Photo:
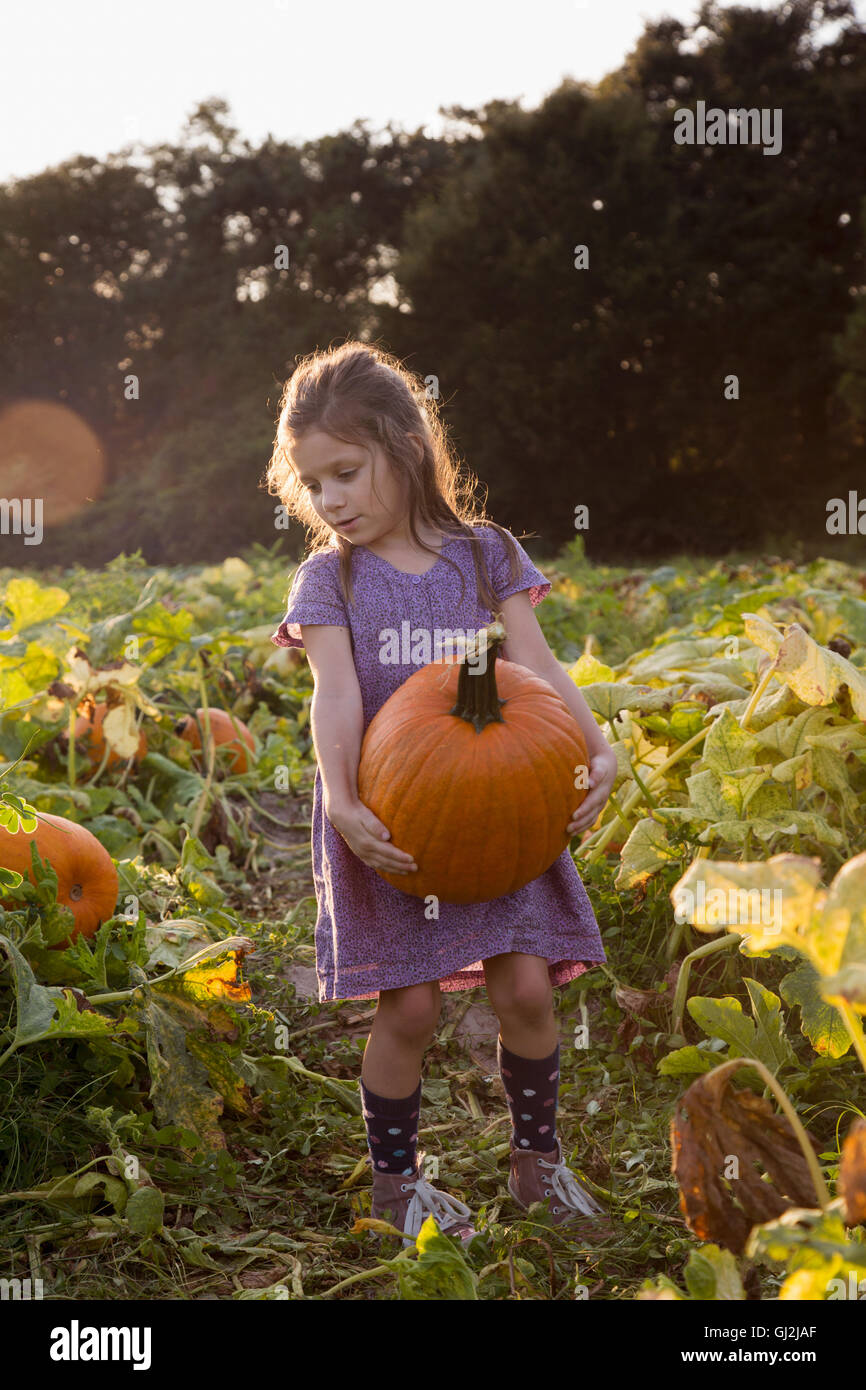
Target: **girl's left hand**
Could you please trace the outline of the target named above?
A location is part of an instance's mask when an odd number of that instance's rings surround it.
[[[595,821],[606,804],[618,770],[617,758],[612,748],[607,747],[589,760],[589,791],[567,827],[567,833],[571,836],[589,828]]]

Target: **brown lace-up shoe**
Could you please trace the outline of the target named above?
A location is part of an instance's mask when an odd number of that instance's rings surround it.
[[[512,1138],[508,1190],[516,1202],[526,1210],[533,1202],[545,1202],[552,1199],[548,1204],[554,1226],[566,1226],[589,1241],[601,1240],[614,1234],[614,1227],[601,1206],[578,1183],[574,1175],[562,1159],[562,1140],[558,1136],[556,1150],[548,1153],[515,1147]]]
[[[432,1215],[442,1233],[458,1238],[465,1248],[478,1233],[471,1223],[471,1210],[466,1204],[446,1193],[440,1192],[421,1176],[425,1153],[419,1150],[413,1174],[408,1175],[378,1172],[374,1169],[372,1186],[373,1196],[371,1216],[389,1221],[405,1233],[403,1246],[411,1246],[427,1216]]]

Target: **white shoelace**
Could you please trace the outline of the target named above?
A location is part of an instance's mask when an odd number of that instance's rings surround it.
[[[587,1215],[596,1215],[603,1214],[603,1208],[579,1184],[574,1175],[561,1158],[555,1161],[549,1161],[539,1158],[538,1162],[540,1166],[551,1170],[550,1183],[555,1194],[568,1210]]]
[[[414,1191],[408,1205],[404,1230],[407,1236],[416,1238],[427,1214],[432,1214],[442,1230],[444,1225],[458,1218],[471,1219],[471,1209],[464,1203],[448,1194],[440,1192],[425,1179],[420,1178],[414,1182]]]

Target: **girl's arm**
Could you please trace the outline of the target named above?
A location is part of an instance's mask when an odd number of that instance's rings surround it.
[[[607,802],[617,771],[616,757],[582,694],[550,649],[534,613],[528,591],[524,590],[509,597],[501,605],[502,618],[507,634],[503,652],[505,659],[527,667],[547,681],[562,698],[580,725],[585,738],[589,760],[589,784],[591,789],[567,828],[574,834],[592,825]]]
[[[344,626],[300,624],[301,634],[314,675],[315,687],[311,708],[311,730],[323,786],[323,808],[327,818],[357,856],[369,866],[389,873],[410,873],[418,870],[412,854],[390,843],[390,831],[360,799],[358,792],[358,772],[363,734],[363,703],[351,648],[349,629]]]
[[[310,722],[315,752],[323,782],[324,808],[328,818],[359,805],[357,780],[363,731],[363,704],[352,652],[349,629],[341,626],[301,625],[301,635],[314,676],[315,686],[310,712]]]

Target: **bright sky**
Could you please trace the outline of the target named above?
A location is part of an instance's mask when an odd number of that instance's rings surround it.
[[[697,16],[698,0],[444,0],[413,6],[410,0],[240,0],[148,0],[132,7],[113,0],[5,0],[0,78],[0,181],[33,173],[80,153],[100,158],[135,140],[147,145],[178,140],[183,123],[200,100],[219,95],[229,101],[233,123],[254,144],[267,135],[296,142],[345,129],[357,118],[368,118],[375,130],[391,121],[407,131],[424,125],[433,136],[442,129],[439,105],[476,106],[496,98],[519,99],[530,110],[566,76],[594,83],[620,64],[643,30],[645,20],[669,15],[690,23]],[[778,0],[750,0],[751,7],[778,8]]]

